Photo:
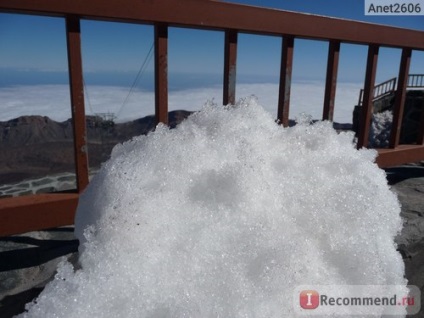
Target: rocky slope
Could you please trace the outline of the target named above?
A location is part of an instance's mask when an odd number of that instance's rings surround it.
[[[57,122],[45,116],[24,116],[8,121],[0,122],[0,185],[13,184],[25,180],[39,178],[66,172],[74,173],[73,129],[71,119],[61,122]],[[86,122],[88,145],[89,168],[96,171],[102,162],[109,158],[112,148],[116,145],[139,135],[146,134],[155,128],[155,120],[153,115],[123,123],[115,123],[110,120],[87,115]],[[172,129],[192,113],[184,110],[169,111],[169,125]],[[344,124],[334,123],[334,128],[338,130],[351,130],[351,124]],[[295,122],[291,120],[289,125],[293,126]]]
[[[0,176],[1,184],[15,183],[26,179],[35,178],[57,173],[74,171],[73,132],[71,118],[63,122],[55,122],[48,117],[36,116],[25,116],[0,123]],[[87,124],[87,129],[89,164],[90,168],[96,169],[108,158],[112,149],[115,145],[138,135],[145,134],[154,129],[155,125],[154,116],[149,116],[129,122],[115,124],[114,122],[97,117],[88,116],[86,120]],[[189,116],[191,112],[180,110],[169,112],[169,124],[172,129],[184,119]]]

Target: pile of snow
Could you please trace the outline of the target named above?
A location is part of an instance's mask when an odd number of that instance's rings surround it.
[[[385,112],[377,113],[372,115],[372,120],[370,130],[370,136],[369,147],[378,148],[384,148],[389,146],[390,134],[392,130],[393,114],[390,110],[383,111]]]
[[[393,120],[393,116],[392,111],[388,110],[383,112],[373,114],[372,119],[370,130],[369,143],[369,147],[380,148],[384,148],[389,146],[390,137],[392,124]]]
[[[376,153],[371,150],[356,151],[351,133],[337,134],[328,122],[312,124],[303,116],[297,126],[288,129],[277,125],[270,114],[263,110],[254,99],[244,99],[234,107],[207,105],[173,130],[161,125],[149,136],[141,136],[115,147],[111,159],[103,166],[81,198],[76,217],[76,233],[81,242],[80,269],[74,269],[70,263],[63,262],[54,281],[47,286],[35,303],[30,304],[24,317],[269,317],[294,317],[293,293],[296,287],[305,284],[327,285],[372,284],[406,285],[403,262],[392,240],[401,228],[400,210],[397,198],[388,188],[384,172],[373,163]]]

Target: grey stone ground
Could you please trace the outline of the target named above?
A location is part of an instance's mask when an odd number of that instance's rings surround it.
[[[71,261],[76,262],[78,243],[73,234],[73,227],[64,227],[62,228],[36,232],[32,232],[21,235],[0,238],[0,318],[6,318],[11,317],[24,311],[26,303],[37,297],[44,287],[54,276],[57,265],[63,257],[69,258]]]
[[[409,284],[418,286],[421,291],[421,304],[424,304],[424,164],[414,166],[406,166],[387,170],[388,180],[392,184],[392,188],[397,194],[402,206],[401,214],[404,220],[404,227],[402,233],[396,240],[398,244],[398,249],[401,253],[404,259],[405,267],[405,274],[409,281]],[[424,317],[424,305],[422,305],[420,313],[412,317]]]
[[[33,232],[15,236],[0,238],[0,318],[6,318],[11,317],[24,311],[25,304],[35,298],[40,293],[47,282],[54,276],[56,266],[62,257],[70,258],[72,262],[76,263],[78,243],[73,236],[73,227],[66,227],[47,231]],[[404,219],[404,228],[401,234],[396,240],[405,263],[405,272],[410,284],[418,286],[422,292],[421,303],[424,303],[424,191],[424,164],[410,165],[387,169],[387,178],[393,190],[397,193],[402,206],[402,215]],[[424,317],[424,309],[418,314],[413,317]]]

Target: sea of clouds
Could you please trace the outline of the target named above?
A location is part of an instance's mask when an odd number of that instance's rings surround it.
[[[6,121],[20,116],[31,115],[37,115],[48,116],[57,121],[64,121],[71,117],[69,87],[65,85],[24,85],[0,88],[0,100],[1,106],[0,121]],[[154,92],[136,89],[128,96],[129,91],[128,87],[110,86],[86,86],[85,91],[86,114],[113,112],[118,117],[116,122],[123,122],[154,114]],[[307,113],[315,119],[321,119],[324,95],[324,84],[320,82],[306,82],[293,83],[291,93],[291,101],[290,118],[294,118],[301,113]],[[222,86],[211,86],[203,88],[169,91],[169,110],[185,109],[191,111],[199,110],[204,103],[213,100],[218,103],[222,103]],[[351,123],[353,107],[357,104],[359,91],[361,87],[361,83],[339,83],[337,89],[334,121],[342,123]],[[275,117],[277,117],[278,89],[278,84],[238,84],[236,90],[237,98],[253,95],[257,96],[263,107]]]
[[[388,187],[384,172],[373,163],[377,152],[370,150],[355,150],[352,133],[336,133],[328,122],[310,123],[310,117],[302,117],[298,125],[287,129],[277,125],[273,117],[252,98],[239,100],[237,107],[222,107],[210,103],[172,130],[161,125],[153,132],[115,147],[110,160],[104,164],[81,197],[76,218],[76,235],[80,241],[79,269],[66,262],[62,262],[55,277],[21,317],[112,317],[257,317],[295,317],[294,290],[300,285],[379,285],[383,294],[385,285],[396,285],[406,294],[403,262],[393,240],[401,228],[400,208],[395,194]],[[380,316],[393,310],[381,305],[374,314]]]

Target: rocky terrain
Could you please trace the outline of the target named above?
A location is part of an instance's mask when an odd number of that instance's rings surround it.
[[[73,131],[71,118],[63,122],[55,122],[48,117],[36,116],[24,116],[15,119],[0,123],[0,184],[9,184],[19,182],[23,180],[43,177],[47,175],[69,172],[74,173]],[[125,123],[118,123],[98,117],[88,116],[86,120],[87,128],[89,163],[90,169],[97,169],[103,161],[107,160],[113,147],[117,144],[138,135],[145,134],[154,129],[155,125],[154,116],[149,116]],[[169,126],[173,128],[192,113],[178,109],[169,113]]]
[[[70,190],[75,188],[75,175],[72,120],[69,119],[63,122],[57,122],[45,116],[25,116],[0,123],[0,197]],[[87,116],[86,121],[90,175],[94,174],[103,162],[109,158],[112,148],[116,145],[139,135],[146,134],[155,128],[155,120],[153,115],[123,123],[116,123],[110,119],[97,116]],[[192,113],[184,110],[177,110],[169,113],[169,125],[172,129]],[[338,130],[351,130],[351,124],[344,124],[334,123],[334,128]],[[295,122],[291,120],[289,125],[294,126]]]
[[[386,170],[388,180],[391,185],[392,190],[396,193],[401,204],[401,215],[404,221],[404,227],[401,233],[395,240],[398,245],[398,249],[404,259],[405,267],[405,276],[408,280],[408,284],[417,286],[421,292],[421,308],[420,313],[412,317],[424,317],[424,161],[418,164],[392,168]]]

